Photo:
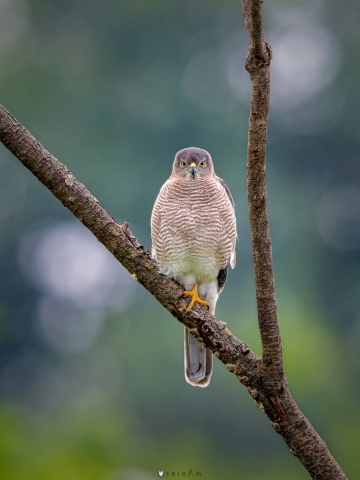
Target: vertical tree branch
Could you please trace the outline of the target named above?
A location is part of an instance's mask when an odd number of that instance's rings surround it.
[[[246,59],[245,66],[250,75],[252,84],[251,105],[249,123],[247,159],[247,178],[248,200],[255,274],[258,321],[262,344],[263,369],[272,377],[271,393],[266,398],[268,405],[264,405],[265,412],[274,410],[276,421],[272,422],[274,429],[283,436],[293,454],[299,458],[313,479],[346,479],[345,475],[314,428],[302,413],[291,396],[283,370],[282,347],[277,312],[271,241],[268,216],[266,180],[266,152],[268,117],[269,113],[271,48],[267,43],[262,29],[261,0],[242,0],[243,15],[250,42],[250,46]]]
[[[252,84],[251,106],[249,124],[247,159],[247,180],[249,212],[255,275],[257,304],[259,328],[262,342],[262,354],[264,365],[272,374],[280,389],[283,382],[283,367],[281,337],[278,323],[273,269],[272,250],[268,216],[266,178],[266,150],[268,117],[269,113],[271,49],[265,40],[262,29],[261,0],[242,0],[243,14],[250,41],[250,45],[245,64],[251,78]]]

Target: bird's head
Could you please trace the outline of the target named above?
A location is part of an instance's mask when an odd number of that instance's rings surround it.
[[[199,148],[191,147],[179,151],[175,156],[172,172],[172,177],[181,177],[194,180],[206,176],[213,176],[214,172],[213,163],[210,154],[205,150]]]

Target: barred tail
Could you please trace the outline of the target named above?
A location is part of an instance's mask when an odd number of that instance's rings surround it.
[[[210,383],[213,367],[213,363],[212,352],[201,344],[185,327],[184,338],[184,351],[185,377],[186,381],[193,386],[206,387]]]

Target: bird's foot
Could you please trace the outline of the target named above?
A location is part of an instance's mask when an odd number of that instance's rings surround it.
[[[202,305],[209,306],[209,303],[201,299],[198,295],[198,284],[196,283],[194,287],[191,291],[186,291],[184,292],[184,296],[188,296],[191,297],[191,300],[189,305],[186,311],[189,312],[193,307],[195,303],[198,303]]]

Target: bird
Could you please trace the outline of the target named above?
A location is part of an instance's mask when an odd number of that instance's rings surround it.
[[[237,234],[234,200],[226,183],[215,174],[212,158],[208,152],[200,148],[192,147],[183,149],[176,153],[170,178],[164,183],[157,197],[152,211],[151,220],[152,256],[158,263],[160,272],[173,279],[185,288],[184,296],[191,298],[187,311],[191,310],[195,303],[208,306],[209,313],[214,315],[217,300],[225,285],[229,265],[234,269],[236,262],[236,254],[235,249]],[[186,381],[193,386],[204,387],[209,385],[213,367],[212,352],[201,344],[185,326],[184,339],[184,364]]]

